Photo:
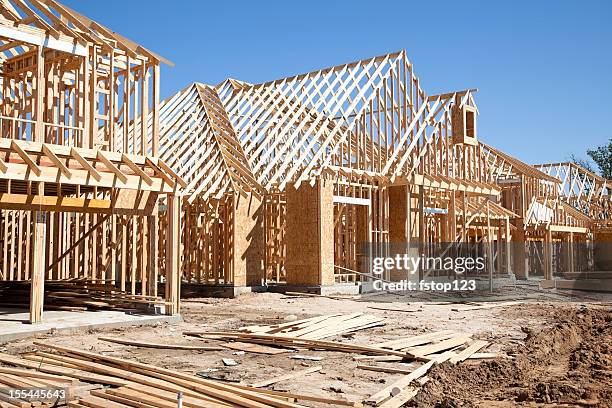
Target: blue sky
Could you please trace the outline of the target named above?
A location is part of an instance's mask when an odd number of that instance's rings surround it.
[[[476,100],[480,111],[478,130],[481,139],[529,163],[565,160],[571,152],[583,157],[587,147],[603,144],[612,137],[612,1],[435,1],[273,1],[119,0],[64,0],[65,4],[173,61],[176,67],[162,67],[162,98],[167,97],[193,81],[215,84],[229,77],[257,83],[405,48],[427,94],[475,87],[479,89]]]

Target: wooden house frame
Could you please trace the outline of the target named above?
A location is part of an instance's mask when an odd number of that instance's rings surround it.
[[[188,184],[183,202],[184,221],[183,280],[190,282],[242,285],[277,282],[302,286],[322,286],[360,280],[369,270],[366,260],[367,244],[378,256],[388,252],[391,243],[418,247],[423,256],[431,243],[508,242],[510,235],[509,220],[518,216],[496,202],[501,190],[495,183],[476,135],[474,89],[427,97],[404,51],[401,51],[260,84],[252,84],[229,79],[214,87],[195,83],[162,103],[160,155]],[[496,270],[509,272],[506,250],[505,261],[489,252],[490,266],[497,259]],[[247,209],[239,217],[235,214],[242,201]],[[472,115],[469,127],[464,118],[468,115]],[[453,133],[453,124],[461,129]]]
[[[557,163],[537,164],[533,166],[541,171],[557,178],[561,181],[558,186],[558,194],[567,205],[588,217],[594,248],[592,268],[598,271],[612,271],[612,182],[574,163],[568,162]],[[568,237],[573,243],[573,236]]]
[[[553,279],[553,271],[572,271],[578,268],[586,268],[591,259],[588,251],[577,252],[576,248],[580,242],[583,248],[588,248],[592,224],[590,218],[563,199],[561,192],[563,182],[556,176],[529,165],[490,146],[482,144],[493,175],[502,190],[501,204],[518,215],[513,224],[515,228],[512,239],[514,246],[514,264],[516,277],[525,278],[539,270],[545,279]]]
[[[3,0],[0,6],[0,66],[1,72],[0,137],[0,244],[3,248],[0,264],[0,281],[31,281],[30,322],[39,322],[42,317],[45,280],[74,280],[115,285],[117,290],[143,301],[157,298],[159,277],[164,274],[166,313],[177,313],[179,305],[178,270],[178,225],[177,190],[182,181],[169,166],[157,158],[159,142],[159,97],[160,63],[170,63],[163,58],[54,0]],[[167,229],[158,232],[157,199],[166,196],[168,211]],[[162,271],[158,267],[158,253],[161,249],[165,253]],[[160,241],[168,245],[160,248]]]

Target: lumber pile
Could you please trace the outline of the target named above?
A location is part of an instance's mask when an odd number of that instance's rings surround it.
[[[52,310],[70,310],[74,311],[85,310],[115,310],[132,311],[146,308],[153,305],[163,305],[164,301],[159,297],[153,296],[133,295],[121,290],[110,283],[81,279],[70,279],[68,280],[53,280],[45,281],[44,304],[45,309]],[[0,305],[5,307],[24,308],[29,308],[30,281],[7,281],[0,283]]]
[[[181,396],[183,405],[187,407],[208,407],[215,408],[236,407],[259,408],[298,408],[303,407],[294,400],[308,400],[347,406],[359,406],[346,400],[334,400],[317,397],[260,389],[243,385],[228,384],[199,377],[194,375],[134,361],[98,354],[93,352],[37,342],[37,346],[52,350],[52,352],[39,351],[23,355],[22,358],[0,354],[0,362],[19,368],[0,367],[0,369],[21,373],[19,377],[21,381],[32,385],[45,382],[49,385],[72,385],[84,382],[92,382],[98,385],[84,395],[72,396],[67,405],[72,408],[122,408],[126,407],[173,408],[177,406],[177,399]],[[16,404],[4,403],[11,408],[15,406],[28,408],[32,405]],[[0,378],[5,378],[4,373]]]
[[[98,337],[99,340],[113,343],[118,344],[142,348],[151,348],[160,349],[179,350],[202,351],[217,351],[224,350],[224,348],[219,346],[212,346],[190,345],[168,344],[148,342],[127,340],[116,338],[102,337]]]
[[[430,333],[382,342],[373,346],[409,353],[415,356],[415,359],[426,361],[416,368],[411,370],[365,365],[358,365],[358,367],[366,370],[406,374],[394,382],[368,398],[364,402],[370,405],[385,408],[399,408],[416,396],[420,390],[419,386],[412,385],[422,379],[433,366],[447,361],[456,364],[469,358],[489,344],[481,340],[472,340],[469,334],[455,332],[450,330]],[[385,358],[387,362],[395,360]]]
[[[58,405],[70,398],[76,398],[83,394],[100,387],[99,385],[92,385],[81,382],[77,379],[61,375],[50,374],[42,372],[27,370],[20,368],[0,367],[0,407],[14,407],[27,408],[35,406],[42,407],[50,407]],[[23,395],[11,394],[9,389],[18,390],[28,390],[36,388],[45,389],[49,390],[54,389],[67,389],[70,391],[63,396],[59,393],[46,392],[41,394],[29,396]]]
[[[360,313],[347,314],[333,314],[320,316],[272,325],[261,325],[241,327],[238,332],[184,332],[185,335],[203,338],[227,340],[222,346],[231,349],[263,354],[278,354],[293,350],[304,348],[309,349],[323,349],[339,351],[360,352],[346,344],[321,340],[327,338],[373,327],[384,325],[384,318]],[[372,351],[376,354],[376,350]]]
[[[333,314],[314,317],[276,325],[262,326],[249,326],[240,328],[241,331],[258,334],[283,335],[289,335],[295,338],[317,340],[370,328],[384,325],[384,318],[382,318],[362,313],[347,314],[349,315],[337,314]]]
[[[279,347],[284,347],[288,349],[305,349],[334,351],[352,353],[359,353],[385,356],[390,355],[398,357],[401,359],[416,359],[414,355],[408,352],[392,350],[374,346],[323,340],[316,340],[304,338],[293,337],[285,334],[281,335],[261,334],[234,332],[184,332],[185,335],[212,339],[235,340],[240,342],[260,344]]]

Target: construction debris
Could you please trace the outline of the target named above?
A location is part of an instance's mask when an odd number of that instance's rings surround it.
[[[251,387],[259,388],[268,386],[274,384],[278,382],[285,381],[297,377],[305,375],[319,371],[322,369],[322,366],[315,366],[303,370],[297,371],[266,380],[260,381],[250,384]]]
[[[195,336],[205,338],[211,338],[230,340],[237,340],[241,342],[249,342],[258,344],[273,345],[281,347],[294,348],[301,348],[318,350],[322,349],[326,350],[353,353],[362,353],[384,355],[393,355],[401,357],[405,359],[413,359],[417,357],[409,352],[395,350],[372,346],[321,340],[315,340],[284,335],[255,334],[235,332],[185,332],[184,335]]]
[[[146,342],[134,341],[127,340],[115,338],[104,337],[100,337],[97,339],[104,341],[119,344],[143,348],[171,349],[178,350],[210,351],[216,351],[223,350],[223,347],[215,346],[202,346],[186,345],[166,344]]]
[[[321,339],[365,329],[384,325],[384,318],[374,316],[361,313],[355,313],[347,315],[337,314],[319,316],[277,325],[263,326],[246,326],[239,329],[250,333],[265,334],[291,335],[291,337],[303,339]]]
[[[225,407],[229,406],[295,408],[300,406],[285,399],[261,393],[257,388],[232,385],[205,379],[197,376],[133,361],[102,355],[96,353],[43,343],[35,343],[41,347],[51,349],[56,353],[38,352],[20,359],[13,357],[0,356],[3,362],[18,366],[32,368],[44,373],[46,369],[66,371],[66,367],[75,367],[73,379],[80,379],[77,372],[85,372],[113,379],[113,384],[103,383],[114,387],[93,391],[91,395],[79,398],[77,402],[70,402],[69,407],[89,406],[94,407],[128,407],[138,403],[144,403],[156,407],[175,407],[178,392],[183,392],[185,404],[198,407]],[[50,380],[44,380],[49,382],[49,386],[56,385]],[[32,366],[30,359],[38,362]]]
[[[44,304],[46,309],[78,311],[91,310],[112,310],[131,311],[144,310],[153,306],[163,307],[165,303],[162,298],[155,296],[136,295],[120,290],[113,284],[85,279],[72,279],[68,280],[45,280]],[[0,281],[0,306],[27,308],[28,304],[31,283],[27,281],[10,282],[6,281]]]

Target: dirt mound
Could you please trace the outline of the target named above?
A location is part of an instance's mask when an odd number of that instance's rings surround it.
[[[524,347],[519,348],[514,360],[502,360],[484,361],[476,364],[464,363],[457,365],[446,363],[433,368],[429,373],[430,380],[412,402],[410,406],[447,408],[456,407],[506,407],[539,404],[543,406],[548,405],[612,407],[612,311],[608,310],[582,308],[578,310],[567,309],[557,310],[552,313],[551,320],[556,321],[554,326],[537,330],[530,328],[522,328],[527,334]]]

